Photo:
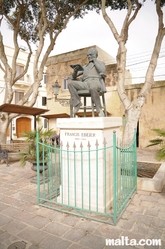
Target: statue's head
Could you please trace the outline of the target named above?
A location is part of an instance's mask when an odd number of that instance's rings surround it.
[[[92,58],[97,58],[98,56],[98,51],[94,48],[90,48],[87,53],[87,56],[89,60]]]

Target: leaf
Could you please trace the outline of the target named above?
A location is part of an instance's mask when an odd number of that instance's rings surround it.
[[[165,130],[163,129],[152,129],[153,132],[154,130],[155,134],[156,132],[158,136],[165,137]]]
[[[151,143],[145,147],[147,147],[159,145],[164,141],[161,139],[154,139],[149,141]]]
[[[159,138],[153,139],[149,141],[151,143],[145,147],[148,147],[155,146],[159,145],[160,147],[161,148],[157,150],[156,155],[156,159],[160,161],[163,160],[165,160],[165,130],[163,129],[152,129],[152,131],[153,131],[160,137],[161,137],[163,138]]]

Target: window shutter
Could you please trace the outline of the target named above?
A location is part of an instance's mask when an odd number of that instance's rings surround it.
[[[42,106],[46,106],[47,102],[47,98],[46,97],[42,97]]]
[[[44,128],[47,128],[47,119],[44,119]]]

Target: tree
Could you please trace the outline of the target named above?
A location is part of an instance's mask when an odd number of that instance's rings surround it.
[[[11,103],[13,99],[13,87],[16,82],[27,73],[29,64],[33,51],[34,43],[36,48],[33,71],[33,77],[34,81],[22,99],[18,103],[18,105],[26,105],[31,107],[35,104],[38,93],[38,89],[43,76],[43,72],[45,64],[50,53],[53,49],[58,36],[67,25],[71,17],[77,18],[82,17],[87,14],[88,10],[98,9],[98,3],[94,5],[92,0],[40,0],[0,0],[0,16],[1,14],[0,25],[3,19],[5,20],[13,31],[14,53],[11,66],[8,62],[3,41],[3,37],[5,34],[0,33],[0,70],[2,70],[4,74],[4,83],[5,93],[3,103]],[[19,37],[23,40],[28,48],[28,58],[23,72],[18,77],[16,73],[16,64],[20,49]],[[11,120],[17,116],[17,114],[1,112],[0,117],[0,140],[3,144],[6,140],[6,132]],[[49,38],[49,43],[47,42],[46,52],[44,52],[46,34]],[[45,55],[41,56],[42,52]]]
[[[154,83],[154,72],[156,68],[162,42],[165,34],[165,30],[163,22],[163,14],[162,7],[164,6],[165,2],[164,0],[156,0],[155,2],[156,10],[158,18],[158,28],[154,46],[150,61],[148,67],[145,78],[144,84],[137,98],[132,101],[129,98],[126,93],[124,85],[125,78],[126,58],[127,52],[126,45],[128,38],[129,32],[129,28],[131,24],[136,18],[140,10],[142,5],[139,0],[114,1],[115,3],[111,6],[111,10],[122,9],[126,9],[127,11],[120,33],[118,33],[116,28],[110,17],[107,13],[106,6],[106,0],[101,0],[101,4],[102,14],[105,21],[106,21],[118,44],[117,61],[118,79],[118,83],[117,88],[118,94],[124,106],[126,117],[126,124],[124,130],[123,141],[123,145],[130,144],[133,139],[135,129],[137,129],[137,124],[140,117],[141,111],[144,104],[147,96],[151,88]]]

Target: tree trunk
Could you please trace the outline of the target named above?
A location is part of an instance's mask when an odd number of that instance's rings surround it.
[[[3,8],[0,6],[1,11],[0,26],[1,24],[2,18],[9,23],[13,32],[14,53],[10,62],[5,52],[5,47],[3,41],[3,34],[0,33],[0,68],[4,75],[4,87],[5,91],[3,103],[13,103],[13,85],[27,73],[32,55],[33,45],[36,41],[36,51],[33,63],[33,82],[19,102],[16,104],[22,106],[26,105],[31,107],[35,104],[38,94],[38,89],[42,80],[44,68],[48,57],[54,47],[56,39],[63,29],[65,29],[70,19],[76,15],[81,16],[81,12],[85,14],[83,7],[89,0],[85,0],[79,1],[72,6],[70,6],[68,11],[68,4],[64,4],[61,9],[59,6],[58,1],[45,1],[37,0],[36,4],[39,8],[39,12],[34,14],[33,11],[36,10],[33,1],[25,1],[26,3],[22,4],[22,1],[10,1],[16,4],[9,6],[7,2],[5,2]],[[9,113],[0,113],[0,143],[6,143],[6,135],[9,124],[12,119],[18,116],[18,114]],[[23,40],[28,48],[27,57],[23,72],[17,76],[17,65],[19,53],[21,49],[21,45],[19,43],[19,37]],[[44,40],[47,33],[49,40]],[[30,26],[31,24],[32,30],[30,31]],[[46,45],[47,50],[44,52]],[[51,11],[51,19],[49,14]],[[29,9],[28,13],[25,11]],[[48,8],[44,7],[47,5]],[[50,6],[51,3],[52,9]]]
[[[128,33],[129,27],[132,22],[136,17],[141,7],[141,3],[137,0],[136,1],[136,8],[133,8],[132,1],[127,0],[128,8],[126,16],[120,34],[117,31],[111,19],[107,14],[105,8],[105,4],[106,0],[101,0],[102,4],[102,13],[105,20],[109,26],[119,46],[118,49],[117,59],[118,77],[118,82],[117,88],[120,99],[124,106],[126,118],[126,122],[123,133],[123,137],[122,142],[123,146],[127,146],[133,141],[134,137],[134,133],[137,128],[137,124],[140,117],[141,111],[144,104],[146,98],[151,88],[154,83],[154,74],[157,64],[158,59],[160,52],[162,42],[165,35],[165,30],[163,20],[163,12],[160,4],[160,0],[156,0],[156,10],[158,18],[158,28],[152,55],[146,74],[145,81],[143,87],[140,92],[137,98],[131,102],[125,90],[125,77],[126,59],[126,55],[127,51],[125,45],[127,41],[128,37]],[[135,11],[134,12],[131,18],[131,11]]]
[[[7,113],[2,112],[0,115],[0,144],[2,143],[6,143],[6,132],[8,128],[9,122],[9,117]]]
[[[129,145],[133,141],[134,137],[134,133],[137,129],[138,120],[139,120],[141,114],[141,110],[143,105],[145,101],[145,98],[143,97],[138,97],[138,98],[134,100],[131,104],[130,108],[127,110],[126,111],[126,123],[124,128],[124,132],[123,136],[122,145],[125,146]]]

